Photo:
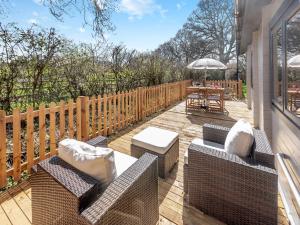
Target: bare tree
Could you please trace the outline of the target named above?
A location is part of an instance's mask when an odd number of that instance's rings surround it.
[[[117,6],[116,3],[120,0],[39,0],[39,2],[48,8],[50,12],[54,17],[60,21],[64,20],[65,16],[72,16],[72,12],[80,13],[83,17],[83,25],[91,26],[96,35],[100,35],[103,39],[105,31],[110,31],[114,30],[114,26],[111,22],[111,16],[112,12],[116,10]],[[9,6],[9,0],[0,0],[0,15],[5,15]]]
[[[230,59],[234,57],[235,53],[235,41],[234,18],[233,14],[234,10],[233,1],[229,0],[201,0],[198,5],[197,9],[193,11],[192,15],[189,17],[188,21],[185,25],[185,28],[191,31],[194,35],[206,40],[210,42],[213,47],[213,54],[217,56],[222,63],[227,63]]]
[[[20,44],[22,39],[20,35],[16,32],[17,28],[16,28],[15,24],[9,24],[5,26],[0,23],[0,104],[1,108],[7,111],[11,111],[12,105],[13,100],[16,100],[16,96],[15,89],[18,85],[17,81],[20,77],[21,73],[21,68],[24,62],[19,56],[20,52],[21,52],[21,48]]]
[[[24,69],[23,74],[24,79],[26,79],[25,85],[30,87],[31,93],[31,99],[30,101],[34,107],[40,102],[45,91],[44,83],[46,78],[48,81],[50,76],[46,77],[46,73],[50,71],[52,67],[53,60],[57,53],[59,52],[62,45],[62,38],[56,33],[54,28],[50,28],[48,31],[43,29],[39,30],[36,26],[32,26],[32,27],[25,30],[19,30],[20,34],[22,37],[22,46],[21,48],[23,55],[27,62]],[[52,76],[52,80],[54,79]]]
[[[190,31],[186,29],[181,29],[179,31],[175,37],[175,41],[176,40],[179,47],[179,49],[181,53],[181,58],[184,63],[187,64],[194,60],[198,58],[201,58],[211,53],[211,46],[209,42],[202,37],[197,35],[195,35]]]
[[[119,0],[40,0],[45,6],[49,8],[51,14],[57,19],[62,21],[66,15],[70,15],[70,12],[75,11],[79,12],[83,17],[83,25],[87,25],[92,27],[96,34],[100,35],[102,38],[106,30],[110,31],[114,29],[114,27],[111,22],[110,17],[111,19],[111,14],[116,8],[116,4]]]
[[[136,52],[135,50],[129,51],[131,50],[126,49],[126,47],[121,45],[117,45],[112,49],[111,58],[111,70],[114,76],[114,79],[116,83],[116,92],[118,92],[124,89],[124,84],[122,81],[122,75],[124,75],[124,72],[128,67],[133,59]]]

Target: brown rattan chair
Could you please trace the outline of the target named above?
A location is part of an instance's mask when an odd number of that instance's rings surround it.
[[[35,173],[31,178],[32,204],[32,224],[35,225],[86,225],[90,224],[113,225],[137,225],[146,224],[153,225],[157,223],[159,219],[158,198],[158,161],[156,156],[146,153],[107,187],[102,187],[100,182],[86,174],[79,171],[56,156],[50,158],[43,161],[37,165]],[[88,142],[98,146],[102,144],[100,137],[97,141]]]
[[[184,189],[187,194],[188,203],[205,213],[231,225],[239,224],[260,225],[266,224],[270,225],[277,224],[277,202],[278,188],[277,184],[278,176],[274,164],[274,156],[264,132],[254,129],[254,136],[255,140],[252,149],[251,157],[246,159],[221,151],[198,145],[190,144],[188,151],[188,163],[184,165]],[[203,127],[203,139],[225,145],[224,144],[229,128],[206,124]]]

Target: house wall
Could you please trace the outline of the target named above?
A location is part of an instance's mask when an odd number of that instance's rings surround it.
[[[251,74],[251,66],[252,64],[253,86],[251,88],[251,82],[247,82],[247,88],[250,92],[250,96],[247,100],[251,102],[251,106],[253,110],[254,126],[258,128],[263,129],[266,133],[271,143],[272,141],[272,106],[271,102],[272,98],[272,90],[271,92],[272,85],[272,81],[270,73],[270,46],[269,42],[270,38],[270,32],[269,25],[271,20],[276,12],[283,2],[283,0],[277,0],[262,8],[262,16],[261,23],[259,29],[252,34],[252,43],[248,46],[247,53],[247,79],[250,80]],[[251,53],[252,55],[252,63],[251,60]]]
[[[249,46],[246,53],[247,64],[246,65],[246,75],[247,93],[247,103],[248,109],[252,109],[252,86],[251,88],[252,83],[251,79],[252,73],[252,55],[251,46]]]
[[[246,52],[247,56],[247,84],[250,96],[248,99],[248,107],[252,107],[253,110],[254,126],[259,128],[265,131],[272,146],[273,151],[277,153],[284,153],[286,157],[284,161],[288,171],[292,176],[292,181],[295,185],[296,191],[300,192],[300,132],[299,128],[284,116],[276,107],[272,105],[272,84],[273,82],[270,69],[271,52],[270,51],[270,22],[284,1],[285,0],[273,0],[272,3],[262,8],[262,17],[260,25],[257,31],[253,32],[252,38],[252,42],[248,47]],[[285,173],[281,163],[277,163],[280,180],[280,186],[285,196],[286,200],[291,207],[290,215],[294,218],[299,218],[300,212],[299,206],[296,204],[297,200]],[[251,66],[252,64],[253,80],[253,89],[251,86]],[[299,219],[295,224],[300,223]],[[251,53],[252,55],[252,63],[251,60]]]

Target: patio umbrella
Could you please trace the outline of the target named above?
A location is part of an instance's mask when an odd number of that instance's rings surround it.
[[[300,55],[297,55],[293,57],[287,61],[287,65],[289,68],[293,68],[298,69],[300,68]]]
[[[207,70],[224,70],[228,68],[224,65],[224,64],[217,60],[209,58],[203,58],[201,59],[195,60],[195,61],[191,63],[186,67],[189,69],[200,70],[204,70],[205,72],[205,80],[206,82]]]

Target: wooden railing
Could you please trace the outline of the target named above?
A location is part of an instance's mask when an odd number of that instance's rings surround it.
[[[227,93],[231,95],[231,97],[233,97],[239,99],[243,98],[242,87],[242,80],[236,81],[238,80],[208,80],[206,81],[206,85],[208,85],[214,86],[215,85],[220,86],[223,88],[225,88],[225,92],[229,92]]]
[[[14,109],[12,115],[8,115],[3,111],[0,110],[0,188],[7,186],[7,178],[11,176],[14,181],[20,181],[23,170],[30,173],[32,167],[41,160],[57,154],[57,145],[59,141],[67,137],[82,140],[87,140],[98,135],[108,136],[138,121],[142,120],[147,116],[166,108],[176,102],[183,99],[186,95],[186,87],[191,85],[191,80],[172,83],[149,87],[141,87],[137,89],[112,95],[85,97],[87,96],[79,97],[76,101],[70,100],[67,102],[61,101],[59,104],[51,103],[49,109],[42,104],[35,112],[31,106],[25,113],[20,113],[20,109]]]

